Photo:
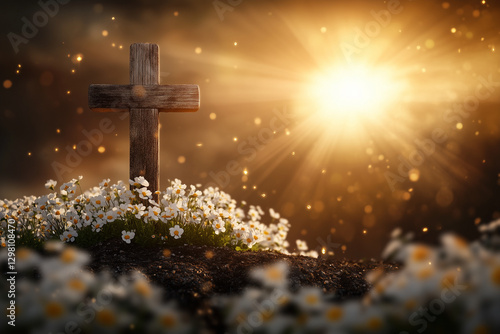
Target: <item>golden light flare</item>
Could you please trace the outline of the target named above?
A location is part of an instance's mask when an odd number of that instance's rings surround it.
[[[397,101],[401,91],[406,85],[402,80],[398,81],[394,78],[395,70],[381,67],[363,65],[339,66],[320,71],[312,75],[305,88],[304,102],[314,114],[318,122],[330,126],[335,123],[335,129],[344,128],[361,130],[360,125],[367,120],[376,120],[381,117],[388,108]],[[357,135],[359,131],[351,131],[351,135]],[[299,108],[306,110],[305,105]]]

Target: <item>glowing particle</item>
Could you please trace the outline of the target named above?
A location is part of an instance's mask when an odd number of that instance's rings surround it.
[[[255,191],[257,188],[257,186],[255,185],[252,187]]]
[[[421,48],[420,44],[419,46],[418,44],[416,47],[417,50],[420,50]]]
[[[342,196],[339,196],[335,199],[339,202],[343,201],[342,200]]]
[[[322,255],[323,254],[326,254],[326,249],[324,246],[321,250]]]
[[[478,136],[479,135],[479,131],[476,131],[475,134],[475,136]]]
[[[480,16],[481,12],[479,10],[475,10],[472,12],[472,16],[475,18],[478,18]]]
[[[443,2],[442,4],[442,8],[445,9],[449,9],[450,5],[450,3],[448,2]]]
[[[73,150],[76,150],[77,146],[75,145],[72,146]]]
[[[285,133],[288,137],[291,133],[289,129],[285,129]]]
[[[452,27],[450,31],[452,32],[450,33],[456,33],[457,31],[458,30],[454,27]]]
[[[12,87],[12,81],[7,79],[7,81],[6,79],[3,83],[3,87],[6,89],[8,89]]]
[[[82,107],[78,107],[76,111],[78,115],[79,114],[82,114],[84,111]]]
[[[482,0],[482,3],[483,5],[486,4],[486,0]]]
[[[121,45],[120,44],[119,49],[123,49],[123,45]]]
[[[61,130],[60,129],[56,129],[56,133],[60,134],[61,132]]]
[[[414,168],[409,171],[409,177],[410,181],[415,182],[417,182],[419,179],[420,175],[420,171],[417,169]]]
[[[80,55],[79,54],[76,58],[77,61],[80,62],[82,61],[83,57]]]
[[[367,234],[367,230],[363,230],[363,234]]]
[[[411,193],[409,192],[404,192],[402,196],[402,199],[405,201],[407,201],[411,199]]]
[[[234,142],[237,142],[238,140],[237,136],[236,138],[235,136],[233,139]]]
[[[248,188],[246,187],[248,186],[244,185],[241,187],[245,190]]]
[[[213,251],[209,250],[208,249],[205,253],[205,257],[208,259],[212,259],[214,256],[214,255]]]
[[[293,152],[291,154],[292,156],[296,156],[294,155],[297,153]]]
[[[364,208],[364,212],[368,214],[371,213],[372,213],[373,209],[374,208],[370,205],[366,205]]]
[[[177,11],[176,11],[172,14],[176,17],[179,16],[179,12]]]
[[[72,68],[71,73],[75,73],[75,69],[73,69]]]
[[[102,154],[103,153],[107,150],[106,149],[104,146],[99,146],[97,150],[98,152]]]
[[[248,170],[245,168],[243,172],[244,175],[248,175]]]
[[[60,149],[56,147],[54,150],[56,152],[60,151],[58,150]]]
[[[434,48],[435,44],[434,40],[430,39],[427,39],[425,42],[425,47],[429,49],[430,49]]]
[[[196,47],[195,50],[196,55],[197,54],[201,54],[202,52],[202,48],[200,47]]]
[[[109,36],[108,35],[108,31],[107,30],[103,30],[102,32],[102,36],[105,37]]]
[[[470,31],[466,33],[465,37],[468,39],[472,39],[474,36],[473,32]]]
[[[379,162],[380,161],[384,160],[384,155],[380,154],[378,157]]]
[[[307,210],[311,210],[312,206],[311,205],[307,205],[306,208]]]
[[[30,156],[33,154],[30,152],[27,153],[29,157]]]
[[[117,45],[114,43],[112,43],[111,46],[114,47]]]
[[[66,95],[70,95],[71,93],[71,91],[69,89],[66,93],[68,94]]]
[[[216,115],[215,113],[210,113],[209,117],[211,120],[215,120],[217,116]]]
[[[320,33],[326,33],[327,32],[327,28],[325,27],[321,27],[320,31],[322,32]]]
[[[265,198],[266,196],[265,192],[264,194],[263,192],[261,195],[262,198]]]
[[[198,147],[202,147],[203,145],[203,143],[199,142],[201,143],[197,143],[196,146]]]
[[[114,21],[115,19],[114,15],[113,17],[110,19]]]
[[[326,169],[322,169],[321,173],[324,174],[326,174]]]
[[[233,44],[235,46],[239,45],[237,44],[239,43],[235,41]]]
[[[257,117],[254,119],[254,124],[256,125],[260,125],[262,121],[261,118]]]
[[[456,126],[457,129],[459,130],[463,129],[463,124],[461,123],[457,123]]]
[[[422,73],[426,73],[426,68],[422,68],[421,72],[422,70]]]
[[[184,156],[179,156],[177,160],[179,164],[181,164],[185,163],[186,159]]]
[[[426,228],[425,226],[422,230],[423,232],[427,232],[428,230],[427,226]]]

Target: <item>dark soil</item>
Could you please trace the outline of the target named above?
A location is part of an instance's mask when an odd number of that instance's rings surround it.
[[[373,260],[367,261],[358,261],[286,255],[275,252],[264,251],[254,252],[240,252],[227,248],[219,248],[204,246],[180,246],[166,250],[164,246],[147,247],[136,244],[125,244],[120,238],[102,242],[88,249],[93,257],[89,266],[91,270],[97,272],[107,268],[115,277],[137,270],[146,275],[152,283],[164,289],[166,299],[175,299],[181,307],[194,311],[202,307],[209,298],[217,294],[231,295],[241,293],[246,287],[258,285],[248,275],[251,269],[281,260],[290,264],[289,277],[292,290],[307,286],[316,286],[322,288],[325,293],[333,294],[336,300],[344,300],[350,298],[360,298],[371,288],[364,278],[369,271],[377,268],[387,271],[398,270],[398,265]]]

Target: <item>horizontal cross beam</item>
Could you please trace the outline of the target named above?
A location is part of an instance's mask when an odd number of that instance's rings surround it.
[[[98,84],[92,84],[89,88],[89,108],[96,112],[119,111],[127,111],[133,108],[156,109],[161,112],[196,112],[200,107],[200,94],[198,86],[189,84],[175,85],[120,85]]]

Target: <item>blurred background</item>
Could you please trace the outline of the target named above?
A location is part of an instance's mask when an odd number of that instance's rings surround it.
[[[477,237],[477,225],[500,217],[500,112],[500,65],[497,48],[500,44],[500,4],[493,1],[301,1],[289,0],[153,1],[40,1],[1,3],[0,76],[0,199],[45,194],[44,183],[50,178],[62,183],[83,174],[83,189],[95,186],[104,178],[128,181],[129,149],[129,127],[127,114],[90,112],[87,105],[87,90],[90,83],[128,84],[129,77],[129,45],[140,41],[160,44],[161,84],[199,84],[201,91],[201,109],[195,113],[161,113],[161,187],[166,189],[169,179],[179,178],[186,184],[216,185],[237,200],[274,209],[293,224],[288,238],[293,251],[296,239],[306,240],[311,249],[322,248],[329,238],[335,245],[336,256],[352,258],[378,258],[393,228],[414,232],[416,239],[434,243],[441,231],[453,231],[470,239]],[[101,132],[99,121],[109,118],[113,132]],[[86,132],[103,134],[89,144]]]

